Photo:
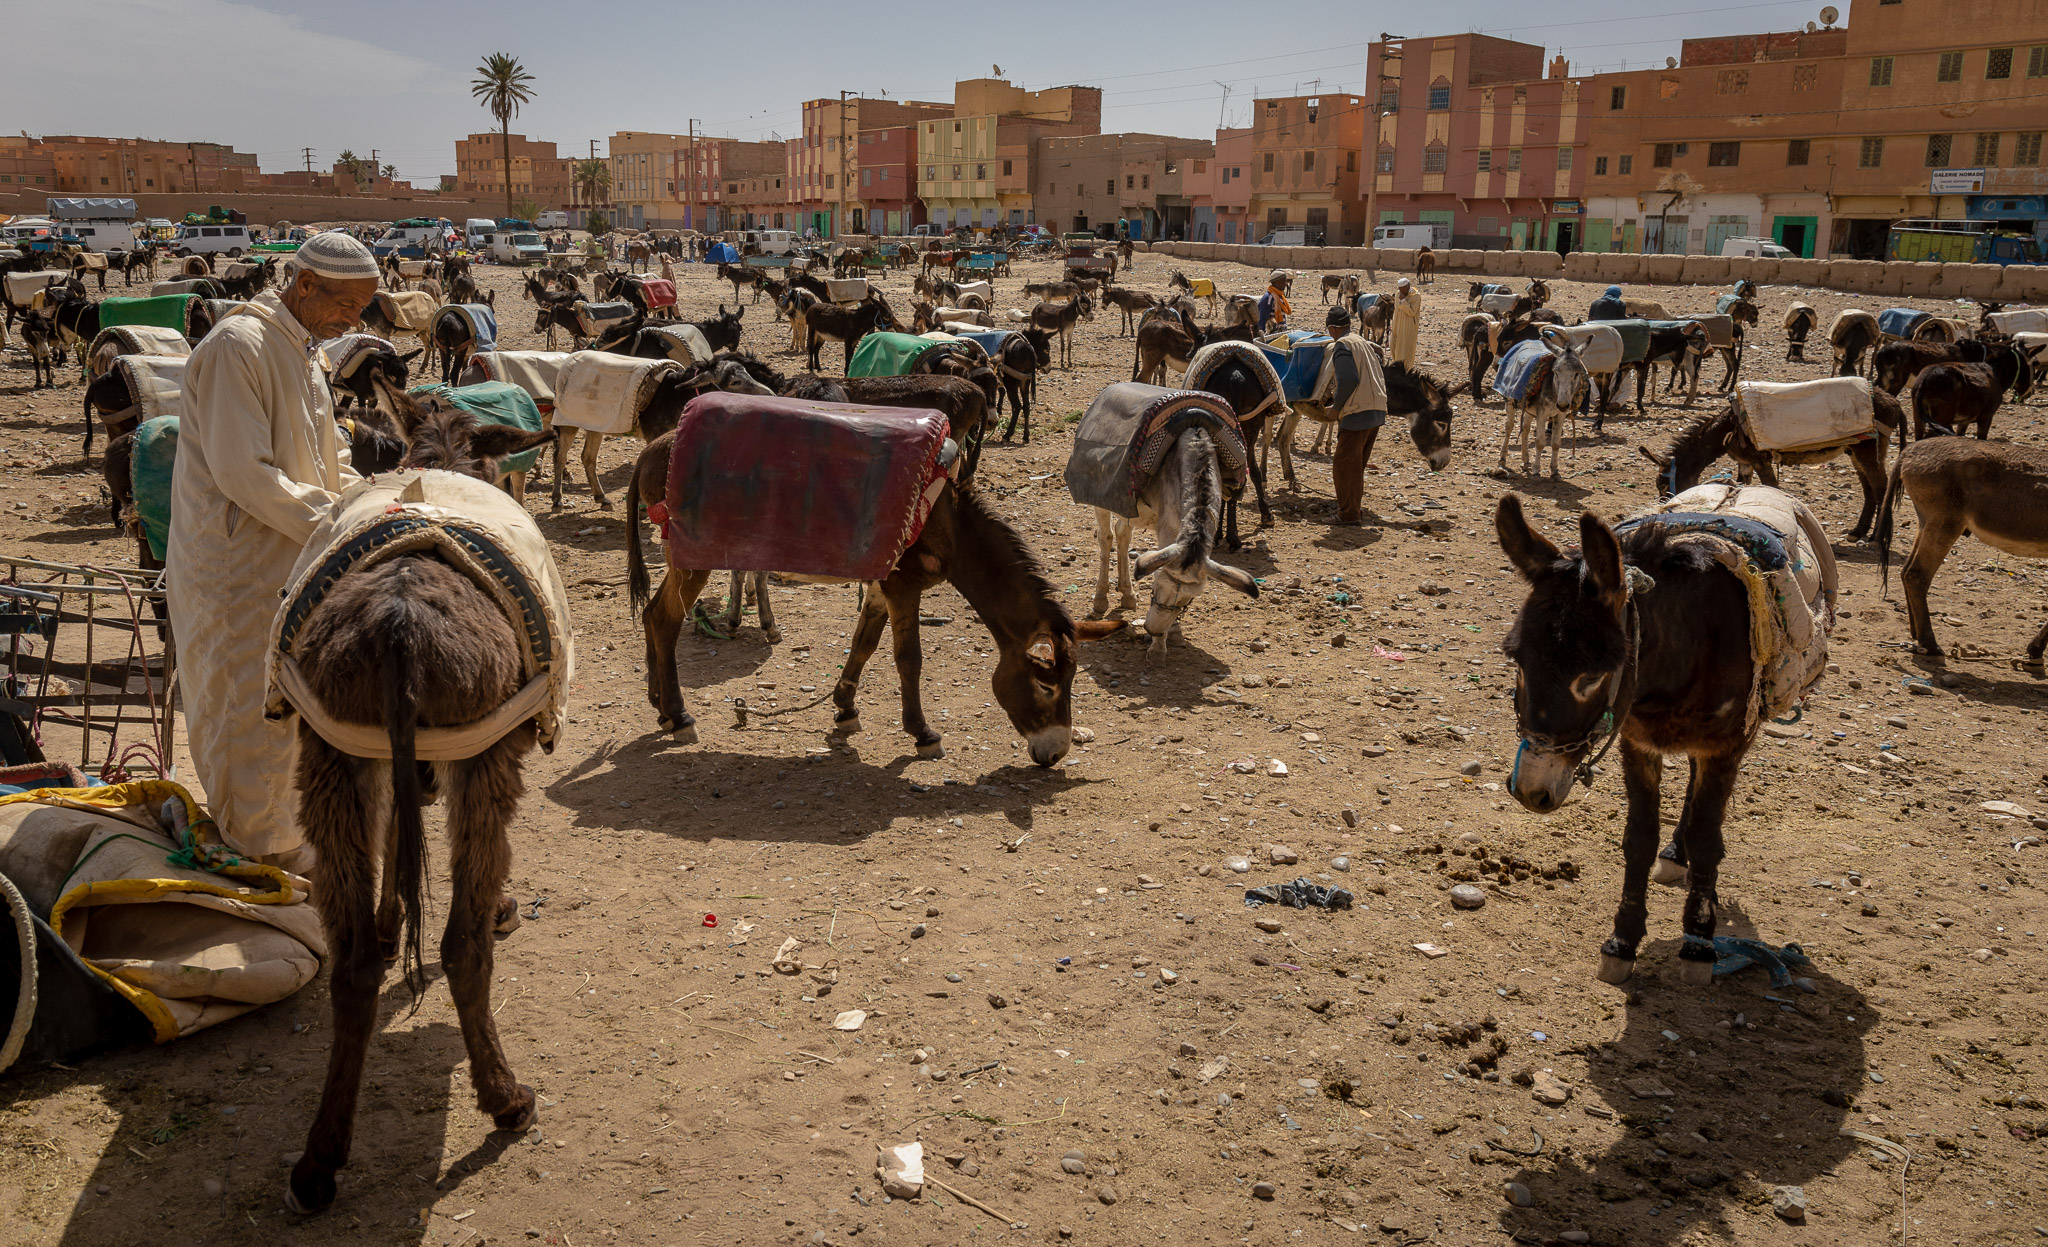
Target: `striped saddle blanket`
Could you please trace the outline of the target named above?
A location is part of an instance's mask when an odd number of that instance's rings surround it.
[[[172,328],[152,325],[120,325],[103,328],[94,339],[88,351],[88,362],[94,376],[102,375],[110,368],[114,357],[138,355],[181,358],[190,354],[191,344],[184,334]]]
[[[1527,402],[1536,396],[1548,379],[1556,357],[1543,341],[1524,341],[1514,344],[1501,358],[1490,388],[1510,402]]]
[[[1208,344],[1195,351],[1183,380],[1183,389],[1205,391],[1212,376],[1225,364],[1238,363],[1249,369],[1265,388],[1267,396],[1254,410],[1237,414],[1240,421],[1251,419],[1265,412],[1269,406],[1277,404],[1284,410],[1283,382],[1267,352],[1252,344],[1234,340]]]
[[[370,333],[349,333],[321,343],[321,350],[331,378],[336,381],[344,381],[352,377],[369,360],[383,354],[397,355],[397,348],[391,341]]]
[[[123,378],[136,407],[144,420],[182,416],[182,395],[189,359],[184,357],[132,355],[115,360],[114,368]]]

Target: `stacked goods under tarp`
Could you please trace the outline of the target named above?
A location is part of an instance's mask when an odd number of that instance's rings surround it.
[[[169,781],[150,780],[100,787],[40,786],[0,797],[0,1053],[0,1067],[38,1065],[141,1040],[167,1042],[291,995],[313,978],[326,948],[317,913],[307,901],[307,882],[274,867],[244,860],[222,845],[210,818],[182,787]]]

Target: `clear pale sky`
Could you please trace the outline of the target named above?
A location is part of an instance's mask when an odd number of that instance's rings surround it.
[[[511,128],[579,154],[618,129],[684,133],[694,117],[702,133],[753,140],[795,134],[801,100],[850,92],[950,102],[954,79],[990,75],[996,63],[1013,83],[1030,88],[1081,83],[1105,88],[1103,128],[1203,137],[1214,133],[1227,82],[1230,123],[1244,125],[1253,96],[1360,89],[1367,43],[1383,32],[1414,37],[1472,30],[1541,44],[1570,58],[1573,73],[1661,63],[1685,37],[1801,28],[1823,5],[1805,0],[1685,6],[1680,0],[1538,4],[1526,0],[1273,6],[1252,2],[926,4],[696,3],[367,0],[315,4],[299,0],[3,0],[0,21],[14,50],[0,76],[0,129],[221,142],[259,154],[264,171],[303,168],[303,146],[323,172],[344,147],[398,167],[400,178],[427,182],[454,169],[454,139],[495,125],[467,89],[475,65],[491,51],[516,55],[536,78],[534,99]]]

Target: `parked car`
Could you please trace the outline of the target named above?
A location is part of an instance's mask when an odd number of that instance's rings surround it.
[[[1798,258],[1793,252],[1770,239],[1758,237],[1732,237],[1725,240],[1720,255],[1724,257],[1739,257],[1785,259]]]
[[[239,258],[249,250],[253,244],[246,225],[225,224],[221,225],[182,225],[173,244],[173,253],[181,257],[197,254],[224,254],[232,258]]]
[[[1264,246],[1306,246],[1306,231],[1299,229],[1286,229],[1269,232],[1258,240],[1257,245]]]

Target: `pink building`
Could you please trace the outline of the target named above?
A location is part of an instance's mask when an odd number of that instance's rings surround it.
[[[1584,160],[1590,92],[1569,75],[1564,57],[1552,58],[1546,74],[1543,47],[1476,33],[1372,43],[1367,60],[1369,117],[1366,142],[1374,175],[1365,188],[1376,224],[1431,223],[1451,226],[1454,247],[1571,250],[1584,246]]]
[[[1185,185],[1193,203],[1190,241],[1238,243],[1248,239],[1251,182],[1248,176],[1253,156],[1253,129],[1217,129],[1214,158],[1194,161]]]

